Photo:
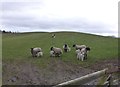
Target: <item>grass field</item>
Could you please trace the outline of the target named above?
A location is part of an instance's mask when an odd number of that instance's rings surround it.
[[[71,47],[71,51],[67,53],[63,53],[62,57],[61,58],[62,61],[74,63],[83,65],[87,65],[95,63],[97,61],[101,60],[106,60],[118,58],[118,39],[116,38],[99,36],[95,35],[82,33],[70,32],[53,32],[56,34],[56,38],[51,38],[51,33],[48,33],[41,32],[37,33],[29,33],[11,34],[3,34],[2,39],[2,58],[4,62],[11,61],[11,62],[16,61],[27,61],[31,60],[32,62],[33,63],[38,65],[39,66],[46,65],[47,62],[48,64],[51,59],[49,55],[50,47],[53,46],[60,47],[61,49],[65,42],[66,43]],[[71,46],[74,44],[84,44],[90,47],[91,49],[91,50],[88,55],[88,60],[82,62],[77,60],[75,53],[75,49]],[[43,49],[44,55],[42,58],[33,59],[31,56],[30,49],[32,47],[40,47]],[[58,59],[57,57],[56,59]]]

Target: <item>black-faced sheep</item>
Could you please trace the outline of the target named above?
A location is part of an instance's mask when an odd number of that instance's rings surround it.
[[[74,44],[73,47],[75,47],[76,50],[79,49],[81,50],[82,48],[86,48],[86,45],[78,45]]]
[[[84,48],[83,49],[82,47],[81,52],[84,56],[84,59],[87,59],[87,54],[89,50],[90,52],[90,48],[88,47]]]
[[[49,50],[54,51],[54,53],[56,57],[60,57],[62,53],[63,53],[61,48],[54,47],[50,47],[52,48]]]
[[[66,44],[63,45],[64,52],[67,52],[71,50],[69,46]]]
[[[52,34],[52,38],[55,38],[55,34]]]
[[[83,60],[82,61],[86,59],[87,59],[87,54],[89,50],[90,52],[90,48],[88,47],[84,48],[80,49],[82,50],[79,49],[75,51],[77,55],[77,59],[79,60]]]
[[[43,53],[41,48],[36,48],[38,47],[34,48],[31,48],[31,53],[33,57],[36,57],[43,56]]]

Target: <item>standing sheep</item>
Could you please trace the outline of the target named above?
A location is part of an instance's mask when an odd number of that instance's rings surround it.
[[[69,46],[66,44],[63,45],[64,52],[67,52],[71,50]]]
[[[85,56],[84,53],[83,55],[81,51],[77,53],[77,59],[83,61]]]
[[[55,38],[55,34],[52,34],[52,38]]]
[[[62,53],[63,53],[61,48],[54,47],[50,47],[52,48],[49,50],[54,51],[55,56],[56,56],[60,57]]]
[[[88,47],[84,48],[80,49],[82,50],[79,49],[75,51],[77,55],[77,59],[79,60],[83,60],[82,61],[86,59],[87,59],[87,52],[90,51],[90,48]]]
[[[76,50],[79,49],[81,50],[82,48],[86,48],[86,45],[78,45],[74,44],[73,47],[75,47]]]
[[[87,59],[87,54],[89,50],[90,52],[90,48],[88,47],[84,48],[83,49],[82,47],[81,52],[84,56],[84,59]]]
[[[33,57],[43,56],[43,53],[41,48],[36,48],[38,47],[35,48],[31,48],[31,53]]]

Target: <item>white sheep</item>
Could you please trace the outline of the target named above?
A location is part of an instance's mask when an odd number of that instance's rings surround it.
[[[50,57],[55,57],[55,55],[54,51],[51,50],[50,53]]]
[[[77,53],[77,59],[83,61],[85,56],[84,53],[83,55],[81,51]]]
[[[90,48],[88,47],[84,48],[80,49],[82,50],[79,49],[75,51],[77,55],[77,59],[79,60],[83,60],[82,61],[86,59],[87,59],[87,54],[89,50],[90,52]]]
[[[90,52],[90,48],[88,47],[84,48],[83,49],[82,47],[81,52],[84,56],[84,59],[87,59],[87,54],[89,50]]]
[[[66,44],[63,45],[64,52],[72,51],[71,50],[71,48]]]
[[[81,50],[82,48],[86,48],[86,45],[78,45],[74,44],[73,47],[75,47],[76,50],[79,49]]]
[[[52,34],[52,38],[55,38],[55,34]]]
[[[33,57],[37,57],[41,55],[42,57],[43,54],[42,49],[38,47],[34,48],[31,48],[31,53]]]
[[[42,57],[43,56],[43,52],[39,52],[35,55],[38,57]]]
[[[76,55],[80,52],[80,49],[78,49],[75,51]]]
[[[52,48],[49,50],[54,51],[55,56],[56,56],[60,57],[62,53],[63,53],[61,48],[54,47],[50,47]]]

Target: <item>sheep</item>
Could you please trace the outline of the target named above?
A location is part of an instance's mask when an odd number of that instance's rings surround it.
[[[63,45],[64,52],[67,52],[71,50],[69,46],[66,44]]]
[[[55,38],[55,34],[52,34],[52,38]]]
[[[84,56],[84,59],[87,59],[87,54],[89,50],[90,52],[90,47],[85,47],[87,48],[83,48],[82,47],[81,52]]]
[[[90,51],[90,48],[88,47],[84,48],[80,49],[82,50],[79,49],[74,52],[76,52],[77,58],[78,60],[82,60],[82,61],[86,59],[87,59],[87,52]]]
[[[42,50],[43,49],[39,48],[35,47],[37,48],[31,48],[31,53],[33,57],[37,57],[41,55],[42,56],[43,55]],[[40,52],[40,53],[39,54],[39,52]]]
[[[86,45],[78,45],[74,44],[73,47],[75,47],[76,50],[79,49],[81,50],[82,48],[86,48]]]
[[[81,51],[80,50],[77,54],[77,59],[83,61],[85,56],[84,53],[83,55]]]
[[[50,53],[50,57],[55,57],[55,55],[54,51],[51,50]]]
[[[75,51],[76,55],[80,52],[80,49],[78,49]]]
[[[39,52],[35,55],[38,57],[42,57],[43,56],[43,52]]]
[[[62,53],[63,53],[61,48],[53,47],[51,47],[50,50],[53,51],[54,51],[55,56],[56,56],[60,57]]]

